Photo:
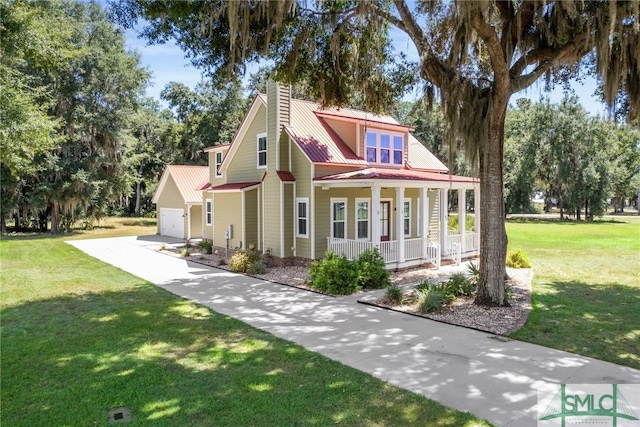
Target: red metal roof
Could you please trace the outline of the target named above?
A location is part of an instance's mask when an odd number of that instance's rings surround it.
[[[426,181],[449,182],[460,182],[479,183],[479,179],[475,178],[438,173],[401,169],[368,168],[360,170],[341,173],[317,178],[313,181],[330,181],[353,180],[371,180],[375,179],[386,180],[405,180]]]
[[[211,185],[209,181],[207,180],[205,180],[199,185],[194,189],[197,191],[202,191],[207,189],[210,188]]]
[[[258,182],[252,182],[230,183],[224,184],[214,187],[212,187],[208,190],[213,191],[227,191],[240,190],[260,184],[259,180]]]
[[[208,166],[179,165],[167,165],[164,171],[152,200],[154,204],[158,202],[158,198],[164,187],[169,177],[171,177],[176,185],[185,203],[190,204],[202,203],[202,194],[197,191],[198,187],[208,180],[209,170]]]
[[[286,182],[294,182],[296,181],[295,177],[291,172],[287,171],[277,171],[277,174],[281,181]]]

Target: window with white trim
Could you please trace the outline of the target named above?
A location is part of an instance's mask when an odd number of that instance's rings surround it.
[[[222,176],[222,172],[221,174],[220,169],[222,163],[223,157],[223,153],[219,151],[215,153],[215,163],[216,177],[218,177]]]
[[[366,152],[366,160],[370,163],[388,164],[402,166],[404,158],[404,135],[397,133],[382,131],[367,130],[365,138]]]
[[[411,201],[410,199],[406,199],[404,200],[403,211],[403,223],[404,235],[406,236],[410,236],[411,234]]]
[[[210,226],[211,224],[212,226],[212,199],[206,199],[206,225]]]
[[[331,237],[336,238],[345,239],[347,235],[347,225],[346,221],[347,215],[346,213],[347,209],[347,199],[331,199]]]
[[[263,168],[267,167],[267,135],[265,133],[257,135],[257,168]]]
[[[296,198],[296,233],[297,237],[301,237],[308,238],[308,208],[309,198]]]
[[[369,234],[370,214],[369,208],[370,204],[369,199],[356,199],[356,227],[355,227],[357,239],[369,239]]]

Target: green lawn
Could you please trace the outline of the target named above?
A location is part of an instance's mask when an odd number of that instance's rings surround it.
[[[507,228],[510,250],[522,248],[529,257],[534,267],[533,296],[533,310],[525,327],[516,333],[512,337],[640,369],[640,224],[636,217],[622,218],[615,221],[586,223],[534,220],[508,221]]]
[[[326,425],[334,424],[375,426],[396,425],[473,426],[489,423],[403,390],[238,321],[177,297],[140,279],[90,257],[63,242],[64,237],[31,235],[6,237],[0,241],[1,325],[1,426],[54,426],[107,425],[107,410],[124,405],[134,411],[132,425],[177,426]],[[76,238],[123,235],[123,228],[103,228],[72,236]],[[155,232],[153,224],[130,224],[138,234]]]

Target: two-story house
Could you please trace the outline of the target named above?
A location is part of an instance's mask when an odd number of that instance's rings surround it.
[[[439,265],[441,258],[475,254],[479,247],[479,183],[478,179],[448,174],[447,168],[411,134],[412,128],[401,124],[391,117],[347,108],[323,108],[317,103],[292,99],[288,88],[269,81],[266,95],[257,95],[231,143],[206,148],[209,158],[209,178],[195,188],[202,193],[201,215],[190,215],[185,208],[183,229],[198,230],[202,235],[183,236],[210,240],[217,247],[248,248],[271,252],[274,257],[318,259],[329,249],[352,258],[367,248],[378,247],[389,268],[400,268],[429,262]],[[474,191],[476,220],[473,232],[465,230],[465,221],[460,221],[456,234],[447,230],[448,190],[458,190],[459,206],[464,210],[467,190]],[[154,200],[161,200],[168,186],[159,186]],[[158,232],[168,228],[159,214]]]

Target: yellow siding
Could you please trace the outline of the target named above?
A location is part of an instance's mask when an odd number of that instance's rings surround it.
[[[283,200],[284,204],[283,213],[284,219],[283,223],[284,247],[284,257],[292,257],[293,253],[291,248],[294,244],[293,233],[294,215],[293,207],[294,205],[293,184],[283,184]]]
[[[315,239],[316,258],[322,258],[327,247],[327,237],[330,236],[331,228],[331,209],[330,200],[333,198],[347,198],[347,239],[355,239],[355,211],[355,198],[367,198],[371,199],[371,190],[368,188],[336,188],[325,190],[315,187],[315,231],[316,241]],[[395,195],[395,190],[383,190],[381,193],[381,198],[392,197],[391,194]],[[393,214],[393,206],[390,208]]]
[[[281,217],[280,180],[275,172],[268,174],[264,181],[264,210],[263,214],[264,222],[264,250],[271,249],[274,256],[281,257],[281,235],[280,231]]]
[[[357,152],[356,130],[358,125],[355,123],[346,121],[331,119],[325,119],[327,123],[351,149],[354,153],[358,153]]]
[[[206,225],[206,200],[209,199],[213,200],[213,196],[211,193],[203,192],[203,198],[201,210],[202,212],[202,222],[201,220],[202,228],[202,238],[207,239],[213,241],[213,225]],[[215,216],[212,215],[212,219],[215,220]],[[215,210],[215,207],[212,208]]]
[[[225,232],[229,225],[233,225],[233,237],[229,242],[229,247],[234,248],[239,247],[242,239],[242,192],[234,192],[232,193],[218,193],[214,194],[214,245],[224,247],[226,243],[225,236]]]
[[[231,163],[227,169],[225,178],[227,182],[255,182],[261,180],[266,169],[257,169],[257,135],[266,132],[266,107],[260,106],[255,118],[249,127],[235,154]],[[268,147],[267,156],[269,161],[275,156],[274,152],[269,141],[267,141]]]
[[[209,181],[213,187],[224,184],[226,182],[223,176],[216,176],[215,169],[215,160],[216,152],[208,152],[209,170]],[[223,161],[225,157],[229,150],[223,150]]]
[[[309,238],[302,238],[296,237],[295,244],[297,257],[311,258],[311,229],[312,209],[311,204],[312,190],[313,186],[310,178],[311,174],[311,164],[296,144],[292,143],[292,172],[296,178],[296,193],[295,197],[304,197],[309,198],[309,218],[308,225]],[[292,229],[295,230],[295,223],[296,219],[294,206],[293,219]]]
[[[411,200],[411,234],[408,238],[413,238],[418,237],[419,226],[418,222],[419,208],[418,203],[419,193],[419,189],[405,189],[404,198]]]
[[[245,234],[246,242],[245,247],[248,249],[252,244],[257,250],[258,246],[258,189],[245,192],[245,224],[246,230]]]
[[[282,133],[281,137],[281,141],[279,146],[280,160],[279,170],[284,171],[289,171],[289,138],[286,133]]]
[[[203,209],[201,205],[192,205],[190,209],[191,219],[190,217],[191,223],[191,238],[198,239],[203,237]]]
[[[186,205],[182,196],[172,176],[169,176],[162,192],[158,198],[157,209],[157,218],[159,219],[157,222],[157,233],[160,234],[161,230],[161,221],[160,208],[184,209],[186,213]],[[184,225],[185,235],[186,235],[188,228],[186,215],[184,221]]]

